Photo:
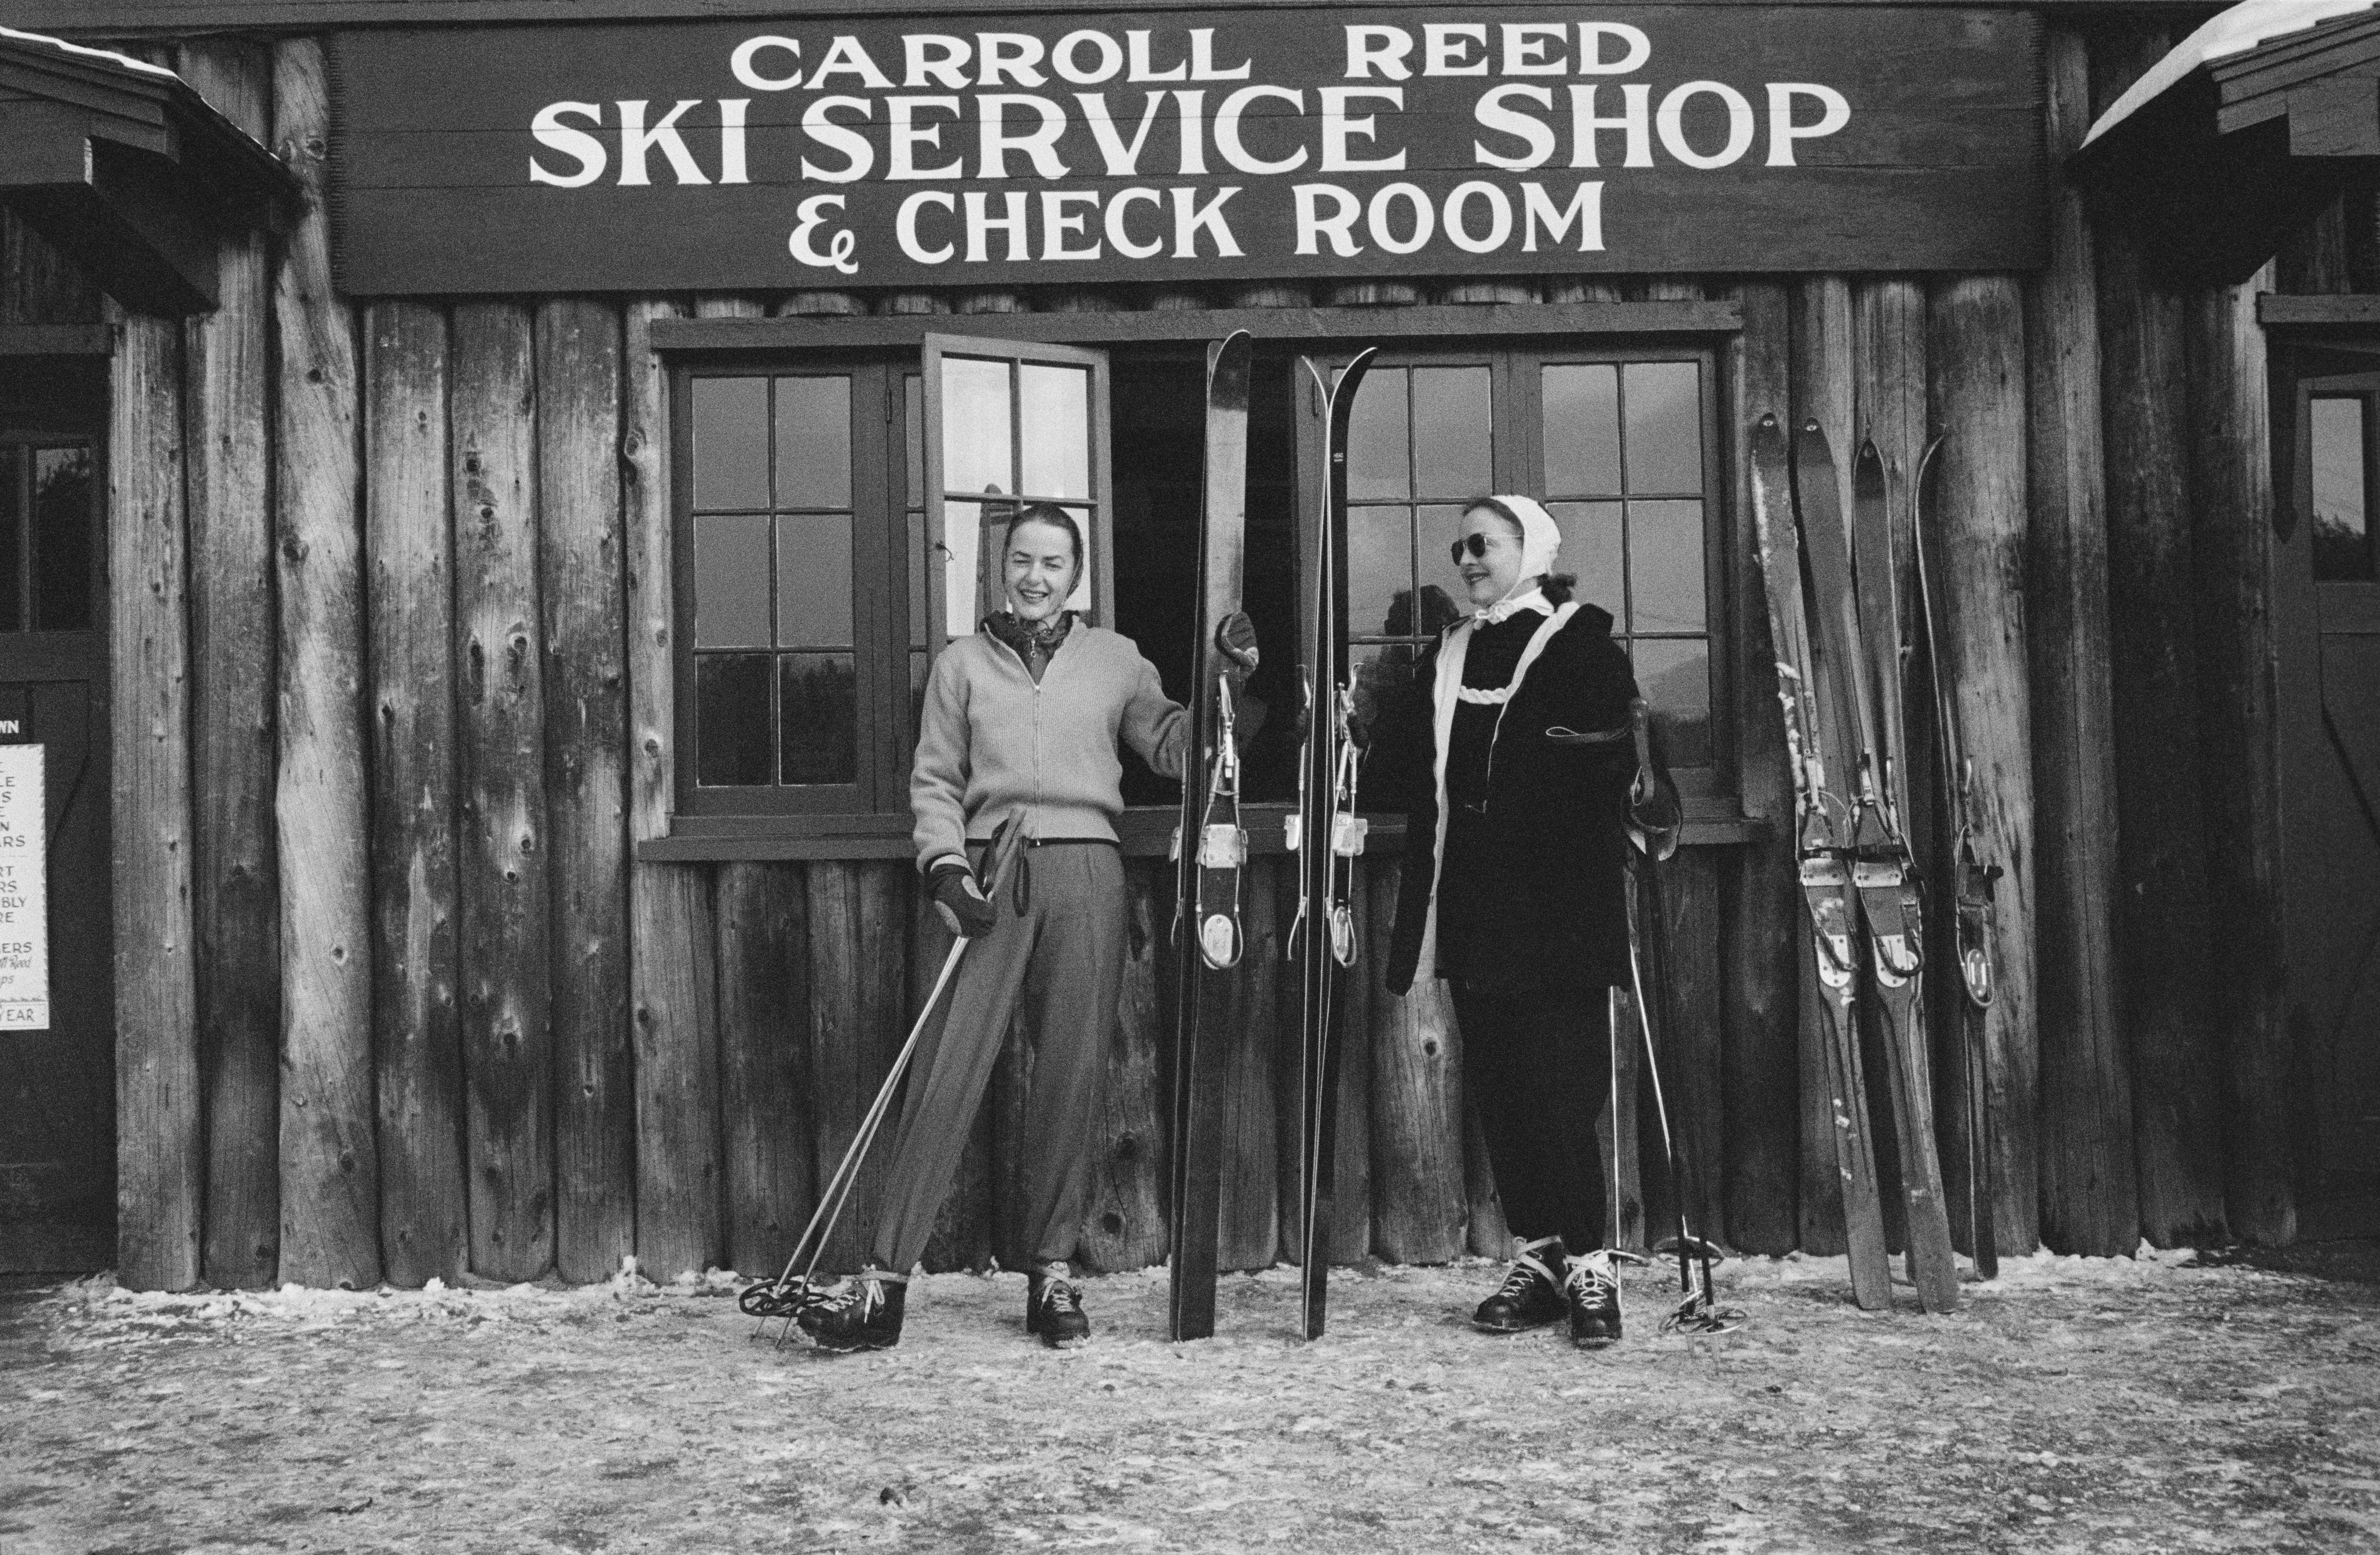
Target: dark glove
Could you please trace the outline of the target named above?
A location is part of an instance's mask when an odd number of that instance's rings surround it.
[[[938,865],[931,877],[929,888],[935,908],[953,933],[962,938],[978,937],[994,928],[996,915],[993,904],[982,894],[970,869],[955,860]]]
[[[1245,612],[1233,612],[1222,619],[1217,629],[1217,645],[1243,678],[1258,667],[1259,654],[1257,631],[1251,619]]]

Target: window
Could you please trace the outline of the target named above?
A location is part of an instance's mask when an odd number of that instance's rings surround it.
[[[1349,578],[1352,651],[1366,683],[1378,691],[1407,677],[1422,647],[1470,608],[1448,553],[1467,498],[1491,491],[1524,492],[1543,500],[1563,533],[1558,570],[1576,575],[1576,597],[1609,611],[1645,695],[1661,719],[1670,760],[1690,792],[1714,792],[1719,758],[1710,625],[1719,574],[1712,358],[1698,351],[1647,353],[1524,351],[1387,358],[1375,365],[1357,400],[1349,452]]]
[[[48,440],[0,441],[0,632],[97,629],[93,611],[98,559],[94,552],[96,491],[91,444]]]
[[[2319,581],[2369,581],[2375,577],[2374,553],[2368,511],[2369,477],[2372,467],[2369,395],[2315,393],[2309,395],[2306,421],[2309,440],[2312,558],[2314,577]]]
[[[1002,595],[995,535],[1020,502],[1054,501],[1077,516],[1089,554],[1084,585],[1069,603],[1097,618],[1110,598],[1105,357],[1064,347],[928,336],[923,356],[864,359],[807,355],[759,368],[702,366],[681,370],[676,383],[679,654],[679,808],[681,815],[885,818],[884,832],[906,832],[908,769],[929,657],[948,637],[967,635]]]

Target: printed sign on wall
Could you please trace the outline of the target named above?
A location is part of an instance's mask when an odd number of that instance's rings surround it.
[[[45,874],[44,748],[42,744],[0,745],[0,1030],[47,1030],[51,1025],[48,972],[48,908]]]
[[[1158,13],[1114,18],[990,17],[372,31],[335,39],[332,203],[340,284],[351,295],[1058,284],[1405,273],[1987,270],[2037,265],[2044,223],[2036,18],[2017,11],[1893,6],[1471,7],[1458,9]]]

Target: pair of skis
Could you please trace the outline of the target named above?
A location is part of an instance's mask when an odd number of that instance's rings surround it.
[[[1171,1097],[1169,1333],[1175,1341],[1208,1337],[1214,1330],[1220,1176],[1221,1116],[1233,974],[1245,944],[1240,915],[1248,840],[1240,820],[1233,668],[1216,636],[1222,622],[1241,608],[1246,502],[1246,445],[1252,340],[1240,331],[1208,351],[1205,468],[1197,570],[1199,613],[1193,644],[1192,742],[1175,843],[1176,1047]],[[1339,1068],[1337,980],[1357,956],[1351,890],[1364,824],[1354,813],[1357,752],[1347,733],[1354,686],[1346,661],[1346,467],[1350,410],[1373,353],[1365,349],[1330,383],[1308,361],[1327,410],[1325,496],[1303,569],[1309,591],[1303,667],[1307,710],[1300,769],[1300,805],[1287,841],[1298,858],[1298,909],[1285,948],[1301,965],[1301,1197],[1299,1221],[1304,1332],[1318,1338],[1325,1327]]]
[[[1898,1140],[1910,1273],[1925,1311],[1949,1312],[1958,1304],[1958,1276],[1936,1146],[1923,1002],[1923,898],[1908,840],[1907,747],[1901,714],[1901,666],[1885,469],[1872,443],[1863,445],[1854,468],[1849,524],[1838,468],[1821,428],[1806,421],[1791,441],[1773,413],[1751,428],[1750,460],[1755,514],[1797,803],[1797,855],[1825,1024],[1824,1063],[1854,1298],[1865,1309],[1889,1306],[1890,1270],[1865,1097],[1857,1013],[1863,996],[1876,1002]]]

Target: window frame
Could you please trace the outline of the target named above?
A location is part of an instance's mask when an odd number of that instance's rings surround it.
[[[1676,337],[1641,339],[1550,336],[1461,345],[1413,340],[1381,347],[1372,368],[1488,367],[1490,372],[1491,465],[1496,490],[1541,496],[1545,490],[1541,371],[1548,365],[1694,360],[1699,368],[1705,601],[1702,639],[1708,647],[1708,721],[1711,747],[1709,762],[1671,768],[1682,798],[1714,807],[1741,794],[1735,643],[1732,637],[1730,535],[1739,517],[1728,480],[1730,443],[1724,422],[1726,352],[1709,339]],[[1310,553],[1310,516],[1322,500],[1320,446],[1326,432],[1318,396],[1309,387],[1300,397],[1297,459],[1301,495],[1301,560]],[[1344,368],[1353,350],[1307,352],[1327,375]],[[1634,639],[1624,619],[1616,625],[1615,638],[1625,645]],[[1684,640],[1694,634],[1647,634],[1647,640]],[[1408,495],[1403,506],[1432,505]]]
[[[918,600],[936,618],[931,634],[911,628],[911,574],[889,567],[893,556],[908,562],[912,512],[925,517],[906,468],[905,374],[925,378],[924,338],[946,333],[946,316],[891,315],[824,318],[677,318],[654,323],[651,345],[669,386],[674,712],[678,756],[669,834],[638,842],[636,857],[647,862],[906,857],[911,848],[905,782],[914,747],[913,656],[931,659],[942,643],[938,565],[926,565]],[[691,427],[684,382],[692,374],[771,377],[812,372],[836,365],[882,369],[887,486],[877,573],[869,577],[855,548],[855,589],[892,590],[884,603],[877,747],[878,808],[759,810],[729,804],[687,805],[693,785],[691,635]],[[1263,344],[1331,366],[1368,343],[1400,357],[1437,358],[1432,346],[1477,355],[1527,353],[1566,360],[1697,359],[1702,365],[1706,553],[1717,552],[1717,570],[1706,572],[1706,638],[1711,644],[1713,766],[1682,771],[1690,845],[1739,844],[1764,834],[1767,823],[1741,812],[1740,739],[1733,543],[1747,522],[1734,481],[1740,451],[1723,419],[1738,370],[1730,346],[1744,326],[1741,304],[1725,298],[1709,301],[1407,307],[1388,316],[1292,308],[969,316],[961,322],[969,347],[1081,346],[1163,355],[1196,349],[1235,329],[1250,329]],[[1109,569],[1097,594],[1103,611],[1113,608],[1111,376],[1103,371],[1094,391],[1101,417],[1099,557]],[[1302,407],[1296,422],[1298,529],[1309,527],[1320,491],[1312,442],[1319,421]],[[1128,853],[1162,852],[1172,809],[1140,808],[1119,822]],[[1254,805],[1245,820],[1258,852],[1279,850],[1281,805]],[[1374,835],[1393,848],[1402,829],[1389,817]]]

